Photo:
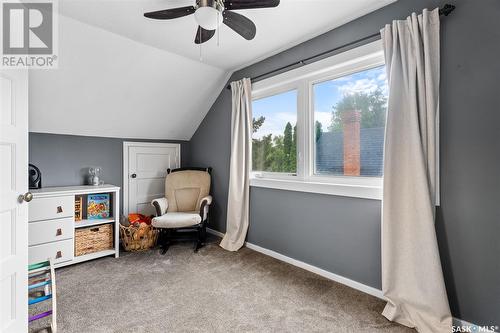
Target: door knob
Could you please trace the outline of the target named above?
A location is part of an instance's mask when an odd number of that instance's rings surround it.
[[[131,173],[131,178],[136,178],[137,176],[134,172],[132,175]]]
[[[23,196],[22,193],[19,197],[19,202],[22,203],[23,201],[28,202],[30,202],[33,198],[33,194],[30,192],[26,192]]]

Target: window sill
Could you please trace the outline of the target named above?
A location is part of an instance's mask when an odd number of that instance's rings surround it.
[[[255,187],[269,188],[283,190],[304,192],[340,196],[378,200],[382,200],[382,186],[362,185],[358,184],[354,185],[311,181],[285,179],[267,178],[260,178],[250,177],[250,186]]]

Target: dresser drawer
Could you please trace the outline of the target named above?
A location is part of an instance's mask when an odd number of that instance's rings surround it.
[[[55,264],[63,262],[72,260],[74,255],[74,248],[73,239],[67,239],[69,240],[64,240],[46,244],[30,246],[28,250],[29,258],[29,264],[35,263],[39,262],[44,261],[50,258],[53,259]]]
[[[61,197],[56,197],[36,198],[31,201],[29,205],[29,221],[37,221],[44,220],[55,219],[74,216],[74,196],[59,196]]]
[[[56,241],[73,238],[74,234],[73,218],[66,218],[53,220],[33,222],[28,224],[28,233],[29,245],[36,245]]]

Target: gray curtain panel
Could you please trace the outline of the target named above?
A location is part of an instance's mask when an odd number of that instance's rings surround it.
[[[444,282],[435,229],[435,196],[437,173],[436,139],[439,113],[440,31],[439,13],[437,8],[432,11],[424,10],[422,15],[413,14],[405,20],[395,21],[381,30],[389,84],[389,95],[384,158],[384,180],[382,218],[382,288],[388,302],[383,312],[386,318],[416,329],[420,332],[451,332],[452,321]]]
[[[228,195],[227,222],[226,233],[221,242],[220,246],[229,251],[236,251],[244,245],[249,223],[249,176],[251,165],[251,146],[252,124],[251,83],[250,79],[245,78],[231,83],[232,97],[231,140],[230,175]]]

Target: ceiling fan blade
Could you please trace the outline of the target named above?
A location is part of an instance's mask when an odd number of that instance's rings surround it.
[[[247,40],[251,40],[255,37],[256,33],[256,26],[251,20],[244,16],[227,10],[223,12],[223,23],[225,24],[237,33]]]
[[[148,18],[155,19],[159,19],[163,20],[168,19],[173,19],[189,15],[194,13],[195,11],[195,7],[191,6],[186,6],[188,7],[183,7],[168,9],[157,11],[145,13],[144,16]]]
[[[212,38],[215,34],[215,30],[206,30],[200,26],[199,25],[196,35],[195,40],[195,44],[201,44],[207,41]]]
[[[224,6],[226,10],[235,10],[248,9],[265,8],[276,7],[280,4],[280,0],[224,0]]]

